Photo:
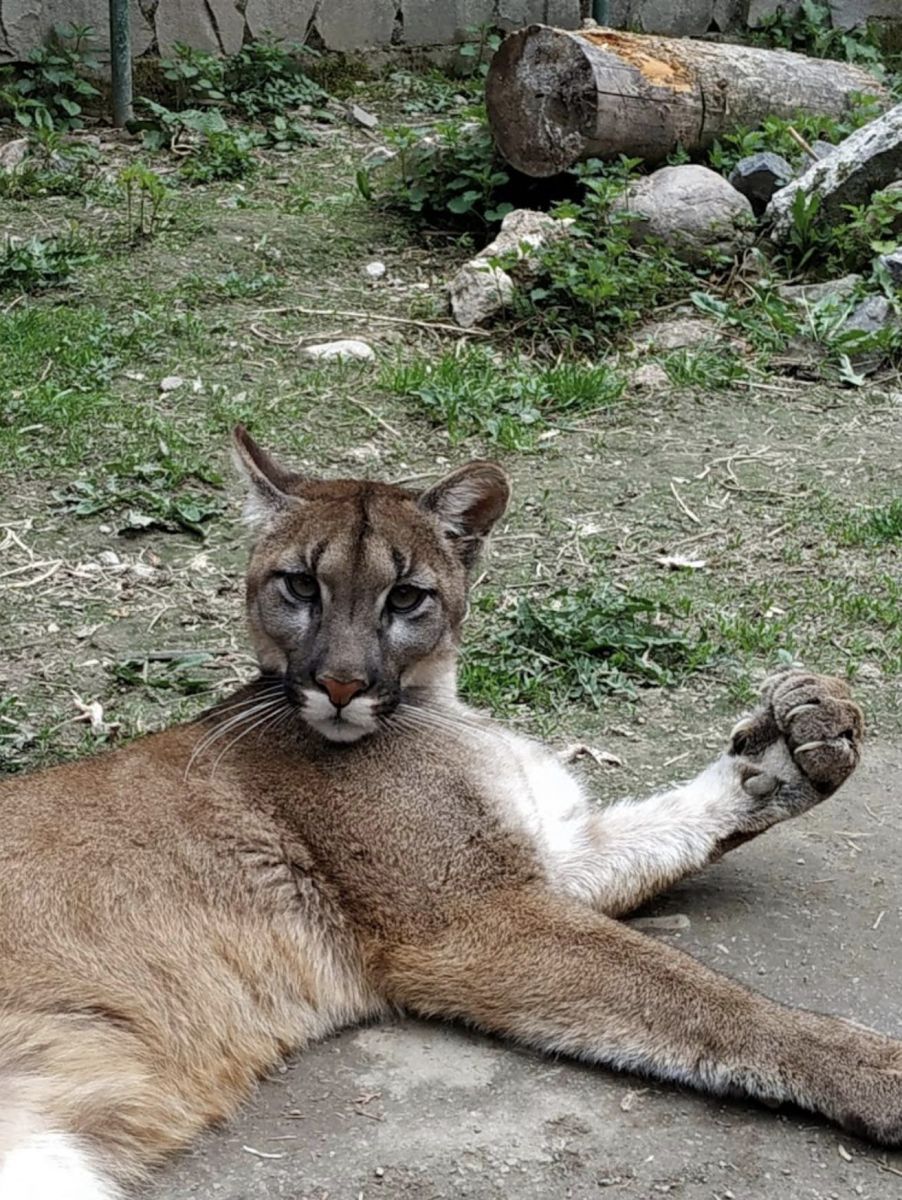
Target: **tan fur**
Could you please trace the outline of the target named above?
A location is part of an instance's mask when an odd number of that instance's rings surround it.
[[[240,434],[237,448],[254,493],[259,534],[248,576],[248,612],[264,675],[200,720],[139,741],[119,751],[0,784],[0,1089],[7,1103],[0,1121],[0,1160],[37,1123],[82,1138],[111,1178],[129,1183],[203,1128],[228,1116],[274,1063],[310,1040],[396,1007],[468,1021],[536,1046],[717,1091],[797,1103],[882,1141],[902,1141],[902,1045],[837,1020],[782,1008],[611,919],[732,846],[815,804],[842,782],[857,762],[862,724],[843,684],[800,674],[778,677],[710,776],[642,805],[585,818],[585,836],[559,848],[572,813],[546,827],[540,814],[568,782],[545,753],[465,709],[453,695],[453,667],[466,601],[467,570],[507,497],[499,469],[476,463],[422,497],[380,484],[312,483],[285,472]],[[303,716],[317,697],[317,670],[337,679],[365,678],[385,701],[372,734],[342,744],[319,735]],[[411,573],[436,589],[418,618],[384,616],[384,595]],[[313,555],[322,596],[316,613],[291,599],[280,571],[297,572]],[[662,847],[647,833],[659,821]]]

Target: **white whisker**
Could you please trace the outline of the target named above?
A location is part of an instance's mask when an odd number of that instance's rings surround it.
[[[194,747],[183,776],[187,779],[195,761],[218,741],[233,729],[263,713],[268,713],[273,711],[285,702],[282,697],[257,702],[242,709],[221,723],[206,731]]]
[[[244,738],[262,726],[265,728],[269,723],[277,719],[281,714],[277,712],[267,712],[258,720],[235,736],[220,752],[214,762],[209,778],[212,780],[220,763],[225,755],[229,752]]]

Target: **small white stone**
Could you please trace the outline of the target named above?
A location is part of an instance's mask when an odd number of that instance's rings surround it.
[[[377,260],[371,262],[366,265],[365,270],[366,275],[373,280],[377,280],[383,277],[386,273],[386,265],[382,262]]]
[[[159,390],[164,393],[176,390],[184,385],[184,378],[174,375],[165,377],[160,381]]]
[[[120,561],[119,557],[113,550],[103,550],[98,555],[98,561],[105,566],[114,566],[119,565]]]
[[[370,345],[362,341],[354,339],[343,339],[337,341],[309,346],[304,351],[309,358],[320,360],[333,360],[346,361],[351,360],[370,361],[375,359],[375,352]]]

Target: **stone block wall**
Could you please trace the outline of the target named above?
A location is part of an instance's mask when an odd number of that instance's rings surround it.
[[[460,41],[471,27],[486,23],[512,29],[536,21],[574,29],[592,12],[592,0],[131,0],[134,55],[169,55],[178,41],[212,52],[228,54],[267,31],[286,40],[311,43],[328,51],[359,51],[440,46]],[[793,9],[800,0],[609,0],[609,25],[677,35],[697,35],[711,31],[731,32],[760,22],[763,16],[779,7]],[[0,60],[20,60],[45,41],[53,28],[71,23],[93,27],[100,47],[108,41],[108,0],[0,0]],[[829,0],[833,24],[848,29],[874,18],[902,22],[902,0]]]
[[[466,30],[487,22],[510,29],[538,21],[569,28],[578,27],[582,15],[581,0],[131,0],[133,46],[135,55],[169,55],[178,41],[210,52],[228,54],[239,49],[243,41],[258,38],[266,32],[290,41],[309,42],[328,51],[359,51],[398,47],[440,46],[463,40]],[[108,0],[0,0],[0,59],[21,60],[56,27],[70,24],[89,25],[96,30],[96,42],[103,47],[108,43]]]

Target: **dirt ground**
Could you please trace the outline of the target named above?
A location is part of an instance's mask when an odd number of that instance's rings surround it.
[[[500,456],[515,481],[515,504],[478,579],[469,642],[514,675],[528,671],[531,655],[508,638],[522,596],[541,604],[599,582],[654,598],[658,620],[700,651],[694,666],[658,685],[594,698],[550,684],[532,706],[501,689],[487,700],[507,719],[560,743],[579,738],[618,756],[622,766],[585,768],[598,800],[645,792],[697,770],[718,748],[767,671],[793,660],[849,676],[867,711],[872,736],[860,775],[822,809],[742,850],[650,911],[689,917],[687,929],[656,934],[783,1001],[852,1016],[901,1037],[902,819],[902,580],[898,537],[871,538],[866,518],[902,492],[902,389],[892,376],[854,390],[757,375],[729,391],[668,387],[650,393],[628,386],[617,405],[559,423],[532,453],[504,452],[473,437],[458,444],[418,406],[385,387],[386,368],[454,350],[460,340],[442,330],[444,280],[472,247],[457,236],[416,237],[399,220],[371,210],[353,188],[364,136],[345,130],[266,165],[252,182],[179,190],[171,224],[152,242],[125,249],[116,240],[121,210],[68,199],[0,203],[0,232],[38,233],[74,219],[108,242],[65,290],[4,302],[5,343],[0,398],[0,770],[21,771],[89,752],[187,716],[252,673],[240,608],[246,540],[225,451],[231,424],[239,419],[296,466],[328,476],[360,474],[418,485],[472,456]],[[798,1113],[775,1114],[546,1059],[458,1030],[403,1022],[344,1033],[274,1076],[240,1117],[162,1173],[150,1194],[158,1200],[347,1200],[518,1197],[677,1196],[692,1200],[888,1198],[902,1195],[902,1155],[887,1156]],[[379,355],[377,365],[314,367],[301,354],[309,339],[367,336]],[[498,337],[498,371],[529,363],[534,347]],[[166,507],[173,495],[204,509],[193,532]],[[610,352],[625,374],[637,364],[627,342]],[[374,283],[364,270],[372,259],[386,262],[386,276]],[[674,554],[693,560],[684,570],[667,566]]]

